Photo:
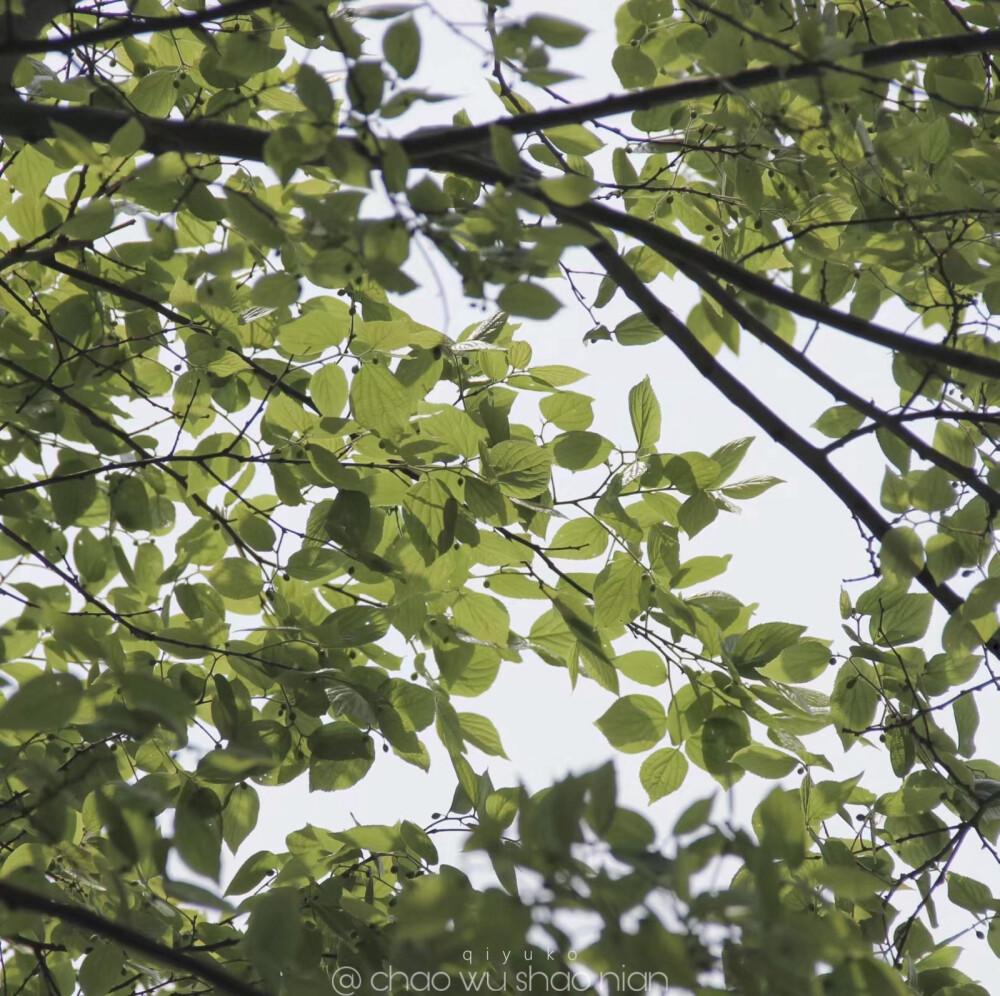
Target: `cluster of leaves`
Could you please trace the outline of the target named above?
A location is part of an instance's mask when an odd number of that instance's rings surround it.
[[[516,21],[484,6],[503,119],[400,135],[396,119],[436,96],[409,84],[420,66],[420,22],[403,8],[372,9],[378,43],[365,38],[365,12],[308,0],[131,6],[128,15],[52,0],[10,13],[0,31],[3,242],[0,257],[0,591],[16,610],[0,626],[0,932],[7,992],[102,996],[113,991],[325,993],[345,968],[367,985],[386,967],[458,978],[471,950],[516,952],[511,963],[482,965],[496,991],[524,991],[519,973],[647,972],[690,990],[754,993],[982,993],[954,964],[960,948],[933,935],[940,904],[1000,951],[1000,898],[950,867],[969,840],[1000,861],[975,779],[1000,770],[977,753],[978,699],[999,687],[989,657],[997,652],[997,347],[991,338],[998,187],[994,89],[997,12],[990,3],[804,4],[631,0],[619,9],[613,65],[627,93],[536,113],[524,90],[562,83],[551,52],[580,43],[583,29],[544,15]],[[777,481],[735,478],[750,439],[706,453],[665,451],[659,403],[648,377],[626,399],[634,440],[607,439],[571,366],[533,364],[531,344],[508,315],[548,319],[560,304],[546,278],[562,273],[575,291],[583,252],[602,267],[590,314],[622,294],[636,310],[611,330],[596,320],[586,339],[638,346],[665,336],[717,387],[831,488],[868,534],[876,568],[867,590],[840,600],[849,644],[842,650],[790,623],[753,621],[754,606],[703,586],[725,572],[728,556],[689,556],[687,541]],[[530,656],[608,691],[599,727],[615,750],[637,755],[651,802],[678,790],[693,764],[728,789],[747,773],[777,782],[744,828],[713,821],[711,797],[682,813],[665,853],[645,816],[618,806],[611,765],[535,793],[495,785],[475,754],[505,756],[493,721],[454,702],[486,692],[504,664]],[[307,827],[288,836],[286,852],[251,855],[220,894],[206,885],[258,825],[261,788],[305,777],[316,792],[355,786],[384,752],[426,770],[432,729],[455,768],[455,797],[431,825]],[[826,444],[783,421],[716,358],[746,331],[836,401],[815,423]],[[833,378],[794,345],[796,315],[891,349],[900,405],[883,409]],[[397,296],[415,288],[406,264],[418,244],[452,264],[470,296],[495,298],[501,310],[453,338],[402,311]],[[808,738],[826,729],[849,750],[880,745],[895,782],[890,792],[821,775],[835,766]],[[433,834],[459,828],[491,860],[498,888],[483,888],[439,860]],[[841,447],[874,440],[889,463],[879,496],[866,496],[830,460]],[[691,279],[704,294],[683,323],[655,293],[658,275]],[[887,300],[920,316],[925,333],[905,336],[872,321]],[[311,64],[288,53],[326,51],[345,72],[342,97]],[[598,921],[598,939],[579,953],[562,917],[583,911]],[[926,640],[935,602],[948,612],[938,653]],[[631,110],[633,132],[602,121]],[[512,600],[529,627],[511,628]],[[611,178],[598,178],[609,142]]]

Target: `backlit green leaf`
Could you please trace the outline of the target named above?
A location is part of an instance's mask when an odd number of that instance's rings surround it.
[[[677,790],[683,783],[688,771],[688,763],[682,752],[677,748],[666,748],[649,755],[643,762],[640,772],[640,780],[649,797],[649,801],[653,802]]]
[[[617,700],[595,723],[614,748],[626,753],[636,753],[646,751],[660,741],[666,732],[666,716],[662,705],[658,700],[644,695],[627,695]]]
[[[44,673],[25,681],[0,707],[0,729],[19,731],[42,730],[57,730],[70,720],[76,711],[83,691],[80,681],[72,675],[61,673]]]
[[[224,558],[208,575],[209,583],[224,597],[236,599],[250,598],[260,594],[263,586],[259,567],[250,561],[237,558]]]

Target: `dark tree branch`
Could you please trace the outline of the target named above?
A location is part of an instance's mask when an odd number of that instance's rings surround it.
[[[123,112],[89,107],[62,107],[8,98],[0,100],[0,133],[32,141],[41,140],[55,135],[51,123],[58,123],[75,131],[93,143],[108,143],[117,131],[130,121],[139,120],[145,131],[144,150],[157,156],[171,151],[264,162],[264,143],[270,133],[261,129],[226,124],[206,119],[191,121],[175,119],[156,119]]]
[[[55,918],[87,932],[93,933],[147,956],[158,963],[198,978],[230,996],[268,996],[263,990],[240,980],[211,962],[199,959],[151,939],[127,926],[113,922],[87,908],[42,896],[7,882],[0,882],[0,901],[12,910],[24,910]]]
[[[251,12],[260,8],[280,6],[273,0],[235,0],[196,13],[159,17],[144,17],[134,16],[122,17],[117,23],[103,27],[79,32],[64,37],[36,39],[16,39],[3,42],[0,46],[0,55],[23,55],[60,52],[69,53],[81,47],[151,33],[195,28],[205,23]]]
[[[778,285],[768,278],[755,273],[655,224],[595,202],[573,208],[565,217],[567,221],[580,226],[581,219],[629,235],[658,252],[685,273],[695,267],[793,313],[847,333],[855,337],[914,357],[968,371],[979,376],[1000,377],[1000,360],[904,335],[873,322],[843,312]]]
[[[21,54],[12,52],[10,47],[17,44],[21,39],[34,39],[45,26],[55,18],[72,10],[77,0],[32,0],[23,4],[20,13],[16,13],[11,4],[5,4],[3,12],[0,16],[0,89],[8,88]]]
[[[932,409],[917,411],[901,411],[894,414],[887,414],[889,419],[895,423],[930,420],[965,422],[970,423],[980,429],[984,426],[1000,426],[1000,413],[992,413],[949,409],[939,406]],[[831,452],[844,446],[858,438],[868,435],[879,427],[874,425],[864,425],[827,444],[826,451]]]
[[[79,282],[99,288],[115,296],[147,307],[181,327],[205,329],[200,323],[165,306],[148,296],[85,270],[58,262],[55,258],[55,251],[33,257],[38,262]],[[311,398],[284,382],[280,377],[268,371],[235,347],[228,345],[227,350],[240,358],[273,389],[283,392],[317,414],[321,414]],[[205,334],[213,334],[209,329]]]
[[[592,201],[572,209],[574,215],[566,219],[578,225],[582,222],[600,225],[634,237],[682,268],[691,259],[711,274],[794,313],[884,347],[983,376],[1000,377],[1000,360],[906,336],[864,319],[840,311],[796,293],[715,254],[655,224]],[[142,118],[146,132],[145,149],[153,154],[175,151],[265,162],[264,145],[270,133],[258,129],[206,121],[193,122]],[[87,108],[61,108],[17,101],[0,103],[0,129],[7,134],[36,140],[52,135],[51,121],[74,129],[92,141],[107,143],[119,128],[135,117],[118,112]],[[496,168],[469,156],[449,156],[442,150],[447,143],[442,136],[428,146],[425,137],[413,136],[402,143],[414,165],[452,171],[491,184],[509,179]],[[507,127],[519,123],[517,118],[504,120]],[[368,155],[355,141],[356,151]]]
[[[648,288],[616,251],[603,238],[588,247],[595,259],[647,318],[673,343],[701,374],[729,400],[816,475],[845,506],[880,541],[891,527],[882,515],[854,485],[832,464],[823,450],[813,445],[785,422],[714,358],[686,327]],[[915,579],[950,613],[955,613],[965,602],[948,585],[937,582],[925,565]],[[574,224],[573,209],[552,208],[556,216],[566,210],[566,221]]]
[[[849,64],[850,59],[860,60],[860,68],[869,69],[900,62],[945,55],[958,56],[1000,49],[1000,28],[985,31],[942,36],[897,42],[860,51],[837,62],[826,60],[810,60],[787,65],[769,65],[746,70],[727,76],[701,77],[584,103],[572,104],[461,129],[442,129],[411,137],[406,147],[413,154],[448,151],[489,143],[491,126],[500,125],[515,134],[526,134],[551,127],[581,123],[620,114],[643,110],[780,83],[819,77],[828,72],[857,73],[859,66]]]
[[[621,114],[779,83],[818,77],[827,72],[857,72],[857,66],[826,60],[810,60],[787,65],[767,65],[720,77],[703,77],[578,104],[572,104],[519,116],[502,118],[486,124],[463,128],[434,129],[413,135],[406,143],[407,150],[413,156],[489,144],[491,127],[498,124],[516,134],[525,134],[552,127],[583,122]],[[861,68],[868,69],[900,62],[945,55],[958,56],[1000,49],[1000,28],[985,31],[896,42],[857,52],[853,58],[860,61]],[[247,158],[259,158],[253,155],[207,148],[204,144],[197,151]],[[240,3],[215,8],[222,16]],[[101,142],[90,130],[82,132]],[[147,19],[162,21],[173,19]]]
[[[922,458],[946,471],[951,476],[965,484],[983,498],[990,509],[1000,509],[1000,494],[986,483],[971,469],[936,449],[907,428],[902,422],[871,402],[856,394],[771,330],[761,319],[754,315],[729,292],[723,289],[719,283],[695,266],[691,266],[686,274],[718,302],[743,328],[836,399],[860,412],[875,423],[875,427],[882,428],[892,433]],[[824,447],[824,452],[831,453],[831,447]]]

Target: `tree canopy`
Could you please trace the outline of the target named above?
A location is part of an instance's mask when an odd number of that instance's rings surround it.
[[[433,116],[455,80],[420,61],[432,6],[283,0],[93,2],[6,0],[0,30],[0,594],[0,986],[12,996],[128,993],[329,994],[403,991],[545,991],[584,987],[754,994],[985,994],[955,962],[973,944],[1000,952],[1000,769],[979,729],[980,706],[996,708],[1000,574],[993,525],[1000,503],[999,154],[1000,8],[989,0],[628,0],[604,29],[620,92],[584,103],[567,100],[561,58],[588,30],[544,12],[472,0],[454,43],[486,43],[496,117]],[[729,557],[692,555],[690,540],[779,482],[739,473],[749,438],[700,454],[661,436],[660,377],[638,379],[621,404],[631,435],[596,424],[580,368],[532,362],[532,336],[563,306],[590,317],[585,341],[636,349],[665,337],[699,374],[820,480],[857,522],[871,575],[841,592],[842,633],[810,633],[719,590]],[[710,793],[666,826],[617,802],[613,763],[535,791],[492,782],[487,759],[505,755],[494,721],[465,707],[519,660],[604,689],[608,707],[596,723],[615,752],[638,756],[650,803],[670,795],[699,773],[728,790],[748,774],[772,782],[743,822],[718,819]],[[386,754],[426,770],[433,738],[454,765],[455,793],[429,825],[402,811],[396,825],[307,825],[221,879],[224,858],[252,835],[268,788],[303,778],[316,793],[354,787]],[[750,391],[733,357],[751,336],[830,397],[827,410],[779,416],[780,395]],[[484,306],[483,320],[452,336],[406,309],[420,253]],[[810,357],[809,325],[838,333],[847,356],[863,342],[882,349],[893,403],[870,399]],[[445,830],[490,860],[494,881],[482,883],[438,857]],[[839,456],[862,446],[885,472],[876,494],[840,467]],[[696,306],[678,315],[670,281],[697,288]],[[601,308],[628,301],[629,317],[603,325]],[[599,930],[582,948],[573,925],[582,915]],[[955,870],[972,853],[978,875]]]

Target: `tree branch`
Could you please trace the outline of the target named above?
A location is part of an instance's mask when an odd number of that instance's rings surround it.
[[[23,55],[60,52],[69,53],[83,46],[132,37],[148,33],[195,28],[210,21],[232,17],[266,7],[278,6],[274,0],[236,0],[195,13],[158,17],[128,16],[111,25],[56,38],[12,40],[0,43],[0,55]]]
[[[825,72],[857,72],[857,67],[826,60],[810,60],[787,65],[766,65],[726,76],[702,77],[583,103],[567,105],[533,113],[497,119],[486,124],[462,128],[431,129],[412,135],[403,143],[412,156],[450,151],[489,143],[491,126],[500,125],[514,134],[525,134],[551,127],[577,123],[772,84],[819,77]],[[957,56],[1000,49],[1000,28],[985,31],[903,41],[867,49],[845,58],[860,58],[861,66],[868,69],[899,62],[944,55]],[[196,122],[185,122],[189,141],[198,130],[202,131],[200,147],[186,150],[255,159],[261,158],[249,151],[225,150],[209,143],[211,132],[221,126]],[[3,123],[7,133],[27,136],[21,129],[33,123],[23,116]],[[227,14],[241,2],[214,8],[220,15]],[[81,132],[96,141],[108,141],[89,130]],[[84,110],[59,108],[63,114]],[[82,130],[70,120],[63,120],[66,125]],[[173,18],[143,20],[168,22]],[[226,138],[227,144],[236,137],[230,133]],[[202,15],[187,15],[190,21]],[[150,147],[149,151],[167,151]],[[228,132],[233,126],[222,126]],[[254,129],[239,129],[250,133]]]
[[[847,333],[857,338],[898,352],[984,376],[1000,377],[1000,360],[904,335],[873,322],[842,312],[776,284],[769,278],[750,272],[739,265],[655,224],[595,202],[568,209],[564,219],[579,226],[582,219],[631,236],[662,255],[694,281],[693,271],[697,268],[793,313]]]
[[[723,307],[742,327],[836,399],[860,412],[873,421],[876,427],[888,430],[925,460],[936,465],[977,493],[992,510],[1000,509],[1000,493],[979,478],[971,468],[962,464],[933,447],[880,407],[856,394],[775,333],[759,318],[753,314],[711,277],[692,266],[688,275]],[[822,452],[832,452],[828,446]]]
[[[8,98],[0,100],[0,133],[36,142],[54,135],[52,123],[58,123],[75,131],[90,141],[107,144],[118,130],[130,121],[138,120],[145,132],[144,150],[157,156],[171,151],[264,162],[264,144],[270,133],[261,129],[227,124],[207,119],[191,121],[172,119],[159,119],[93,107],[62,107]]]
[[[657,225],[604,205],[591,202],[572,209],[569,221],[578,225],[583,221],[607,227],[633,237],[663,255],[682,270],[691,259],[713,275],[792,312],[886,348],[974,373],[1000,378],[1000,360],[906,336],[869,321],[839,311],[776,284]],[[176,151],[265,162],[264,144],[271,133],[258,129],[203,120],[192,122],[141,118],[146,134],[144,149],[154,154]],[[0,131],[32,140],[52,136],[51,122],[57,122],[96,142],[108,142],[116,131],[135,116],[94,108],[63,108],[17,101],[0,101]],[[448,157],[444,148],[451,145],[441,136],[429,144],[425,136],[412,136],[401,143],[414,165],[452,171],[490,184],[508,180],[500,170],[466,156]],[[355,139],[348,139],[363,156],[368,154]],[[505,126],[517,123],[518,119],[504,119]],[[528,191],[534,196],[547,200],[536,191]]]
[[[181,327],[188,327],[200,330],[205,329],[200,323],[165,306],[151,297],[118,284],[99,275],[57,262],[54,251],[50,254],[33,256],[34,260],[77,281],[96,287],[125,300],[129,300],[147,307]],[[227,344],[226,349],[241,359],[260,377],[274,389],[286,394],[317,414],[321,414],[311,398],[286,383],[278,376],[269,372],[237,348]],[[206,334],[212,334],[210,329]]]
[[[30,0],[21,7],[22,13],[16,13],[11,4],[5,5],[3,13],[0,17],[0,89],[9,88],[13,74],[20,57],[12,48],[21,38],[34,39],[45,25],[61,14],[68,13],[74,6],[77,0]]]
[[[727,76],[701,77],[583,103],[567,105],[533,113],[497,119],[487,124],[458,129],[449,128],[412,136],[406,145],[412,154],[449,151],[490,142],[490,127],[498,125],[515,134],[525,134],[556,126],[582,123],[620,114],[649,109],[768,85],[818,77],[827,72],[857,73],[859,67],[826,60],[810,60],[787,65],[770,65],[749,69]],[[958,56],[1000,49],[1000,28],[983,31],[896,42],[857,52],[843,60],[860,57],[861,67],[867,69],[900,62],[945,55]]]
[[[794,430],[713,357],[682,322],[654,295],[609,243],[602,239],[588,247],[594,258],[650,321],[675,345],[700,373],[730,401],[815,474],[862,524],[880,541],[891,527],[881,514],[855,486],[831,463],[826,454]],[[948,585],[937,582],[925,565],[915,579],[950,613],[955,613],[965,602]],[[552,208],[557,217],[565,209],[565,220],[574,224],[573,209]]]
[[[204,961],[156,941],[124,925],[116,923],[84,907],[47,898],[4,881],[0,883],[0,901],[11,909],[29,911],[56,918],[82,930],[97,934],[142,954],[165,966],[185,972],[215,986],[217,990],[235,996],[268,996],[263,990],[240,980],[210,962]]]

